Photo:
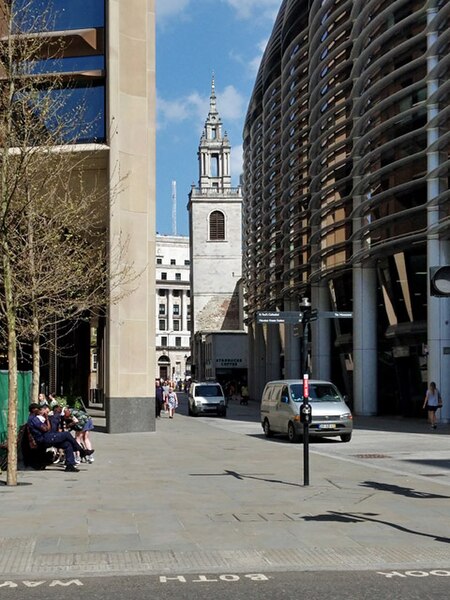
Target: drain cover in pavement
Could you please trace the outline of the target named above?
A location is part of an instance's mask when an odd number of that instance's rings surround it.
[[[373,453],[370,453],[366,454],[358,454],[354,455],[355,457],[363,459],[380,459],[391,458],[390,456],[382,454]]]

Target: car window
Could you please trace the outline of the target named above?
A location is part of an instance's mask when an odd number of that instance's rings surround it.
[[[222,396],[221,388],[217,385],[199,385],[201,386],[196,386],[194,395],[197,397],[201,396],[204,397],[211,397]]]
[[[310,385],[309,391],[310,397],[311,402],[342,402],[342,398],[337,390],[333,385],[327,384],[319,384],[315,385]]]
[[[331,384],[314,384],[310,383],[309,388],[309,398],[310,402],[342,402],[343,400],[335,386]],[[294,384],[290,386],[292,400],[296,402],[302,402],[303,398],[303,384]]]

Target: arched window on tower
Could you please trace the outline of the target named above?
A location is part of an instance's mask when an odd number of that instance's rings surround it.
[[[225,217],[223,212],[216,210],[211,213],[209,219],[209,241],[225,240]]]

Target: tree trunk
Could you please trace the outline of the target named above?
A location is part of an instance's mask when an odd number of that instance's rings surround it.
[[[16,322],[15,309],[13,297],[9,257],[7,252],[5,252],[5,244],[3,244],[4,253],[3,258],[4,287],[5,293],[6,315],[8,334],[8,443],[8,460],[7,485],[12,486],[17,486],[17,410],[18,400],[17,377],[17,355]]]
[[[38,333],[33,333],[32,350],[32,367],[33,371],[32,375],[31,402],[38,402],[39,391],[40,381],[40,338]],[[36,318],[34,318],[33,328],[34,332],[39,331]]]

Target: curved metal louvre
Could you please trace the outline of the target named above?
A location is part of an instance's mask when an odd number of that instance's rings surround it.
[[[425,245],[427,232],[427,127],[438,127],[439,135],[433,146],[443,155],[436,176],[448,179],[449,122],[449,2],[433,0],[337,0],[333,2],[284,0],[259,71],[247,118],[244,134],[244,224],[245,240],[244,271],[247,283],[247,301],[250,318],[257,309],[281,307],[285,299],[306,294],[308,285],[319,278],[336,276],[356,262],[376,259],[379,255],[409,248],[412,241]],[[439,59],[434,70],[441,85],[430,99],[427,93],[427,32],[431,27],[440,34],[433,50]],[[448,186],[443,186],[440,195],[432,200],[442,208],[438,229],[448,228]],[[431,124],[427,119],[427,101],[435,103],[440,109]],[[427,25],[427,8],[435,6],[435,23]]]

